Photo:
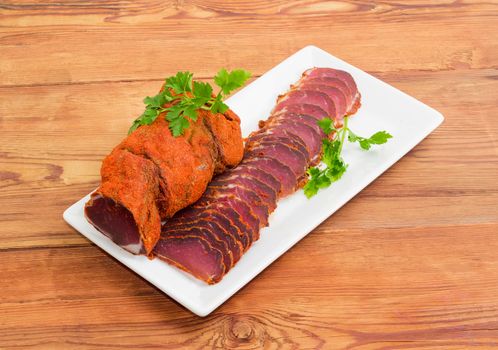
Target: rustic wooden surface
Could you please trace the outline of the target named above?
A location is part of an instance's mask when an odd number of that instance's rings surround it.
[[[498,1],[490,1],[315,1],[291,0],[200,1],[0,1],[0,348],[83,349],[108,348],[267,349],[458,349],[498,347]],[[316,45],[373,74],[441,111],[446,117],[444,124],[399,162],[206,319],[196,317],[89,242],[62,220],[62,211],[98,185],[100,160],[124,136],[131,121],[141,111],[141,98],[156,91],[162,78],[183,68],[209,80],[220,67],[243,67],[259,75],[307,44]]]

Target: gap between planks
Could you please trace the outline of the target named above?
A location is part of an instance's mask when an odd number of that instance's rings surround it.
[[[162,81],[166,78],[145,78],[141,79],[122,79],[114,80],[110,79],[100,80],[78,81],[68,81],[26,84],[0,84],[0,92],[2,89],[17,88],[26,88],[43,87],[64,86],[90,85],[111,84],[122,84],[131,83],[154,82]],[[396,70],[374,71],[364,71],[373,76],[378,76],[388,74],[405,74],[422,73],[420,74],[429,73],[439,73],[459,71],[472,71],[476,72],[490,70],[498,70],[498,66],[492,65],[488,67],[483,66],[478,68],[473,67],[461,68],[456,69],[451,67],[447,68],[427,69],[406,69]],[[203,76],[195,77],[196,80],[214,80],[214,75],[209,76]],[[251,76],[252,80],[259,78],[265,73],[258,73]],[[279,63],[275,63],[276,66]]]
[[[0,89],[17,88],[45,87],[56,86],[88,85],[112,84],[150,82],[155,82],[162,81],[166,78],[146,78],[142,79],[130,79],[108,80],[82,81],[68,82],[55,82],[45,83],[23,84],[12,84],[0,85]],[[199,77],[195,77],[196,80],[213,80],[215,76],[201,76]],[[252,75],[251,78],[255,79],[260,77],[262,75]]]

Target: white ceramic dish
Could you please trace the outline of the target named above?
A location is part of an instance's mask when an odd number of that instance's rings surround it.
[[[345,70],[352,74],[362,95],[362,106],[359,111],[350,121],[350,127],[361,135],[369,135],[379,130],[387,130],[394,136],[387,144],[375,147],[368,152],[364,152],[356,145],[345,145],[344,157],[349,166],[347,171],[341,180],[309,200],[299,191],[279,202],[278,207],[271,217],[269,227],[262,230],[260,240],[256,242],[220,283],[210,286],[193,278],[189,275],[157,259],[151,261],[142,256],[134,256],[118,247],[85,220],[83,208],[90,195],[83,198],[64,212],[64,220],[105,251],[197,315],[206,316],[228,299],[275,260],[358,193],[421,141],[444,120],[440,113],[406,94],[314,46],[308,46],[288,58],[227,100],[227,104],[241,117],[243,134],[246,135],[257,128],[258,121],[266,119],[275,103],[277,96],[288,89],[289,85],[297,81],[304,70],[313,67],[330,67]]]

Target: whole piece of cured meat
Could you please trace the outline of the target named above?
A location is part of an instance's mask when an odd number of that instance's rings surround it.
[[[277,103],[268,119],[260,124],[260,129],[252,133],[246,140],[244,158],[238,166],[214,178],[201,198],[191,206],[182,210],[163,224],[161,237],[153,251],[154,255],[210,284],[219,282],[258,238],[260,229],[268,225],[268,218],[276,207],[278,199],[293,193],[306,182],[306,169],[320,161],[322,140],[326,137],[316,122],[326,117],[332,118],[338,126],[343,118],[356,112],[360,105],[360,95],[353,79],[347,72],[328,68],[313,68],[304,72],[300,80],[286,93],[278,97]]]
[[[197,121],[190,120],[190,125],[181,136],[175,137],[171,134],[168,123],[161,113],[152,124],[141,126],[127,137],[104,159],[101,169],[101,185],[92,195],[85,207],[85,216],[99,230],[123,248],[135,254],[150,254],[159,239],[162,221],[171,217],[178,211],[197,201],[202,195],[213,176],[235,166],[241,161],[243,154],[243,144],[238,116],[230,110],[222,114],[215,114],[199,108]]]

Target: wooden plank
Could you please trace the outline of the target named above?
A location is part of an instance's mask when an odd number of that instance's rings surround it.
[[[50,1],[35,0],[25,4],[10,0],[3,2],[2,10],[6,16],[1,24],[19,27],[70,24],[112,24],[127,23],[131,24],[150,23],[157,23],[166,18],[175,16],[181,13],[186,17],[201,19],[206,18],[208,13],[223,18],[231,16],[243,18],[248,15],[261,16],[294,15],[298,16],[319,18],[328,16],[332,14],[349,14],[351,21],[367,18],[373,13],[386,15],[386,20],[417,20],[421,18],[431,18],[431,14],[443,16],[450,14],[455,18],[475,16],[482,17],[496,8],[496,2],[478,3],[474,1],[461,1],[452,3],[442,0],[432,1],[430,7],[422,7],[428,3],[423,0],[404,0],[400,1],[386,0],[380,4],[376,3],[363,4],[357,1],[353,2],[341,1],[328,2],[324,1],[306,2],[295,0],[286,1],[282,0],[269,2],[259,0],[253,1],[240,1],[229,3],[218,0],[206,0],[200,4],[195,1],[162,1],[155,4],[142,0],[117,5],[111,1],[88,1],[79,4]],[[418,16],[413,18],[405,19],[403,14]],[[155,17],[146,16],[155,13]],[[301,20],[306,18],[296,17]]]
[[[212,315],[204,319],[196,317],[163,295],[113,259],[95,247],[63,249],[13,250],[0,254],[2,280],[17,281],[0,289],[2,304],[2,326],[0,332],[3,346],[64,348],[68,347],[92,349],[102,346],[174,348],[180,346],[191,348],[213,347],[278,348],[357,348],[382,349],[391,346],[398,348],[428,348],[436,344],[443,348],[465,348],[474,345],[498,346],[498,292],[496,282],[498,275],[498,242],[495,238],[498,225],[473,225],[471,236],[467,225],[426,229],[422,231],[416,228],[351,230],[323,227],[306,238]],[[23,294],[15,293],[22,288]]]
[[[3,27],[0,36],[0,82],[3,86],[159,79],[180,70],[188,69],[204,77],[212,76],[221,66],[243,67],[258,75],[300,48],[310,44],[315,44],[368,71],[417,70],[447,70],[463,68],[488,68],[497,66],[498,47],[496,43],[494,29],[498,24],[497,3],[455,3],[439,2],[430,8],[410,3],[388,2],[377,5],[357,3],[321,1],[310,3],[295,0],[288,2],[246,2],[225,8],[226,4],[216,1],[201,4],[187,1],[158,3],[154,5],[132,2],[117,6],[113,3],[91,1],[79,6],[55,3],[26,5],[6,4],[0,10],[0,23]],[[445,29],[436,31],[439,25]]]

